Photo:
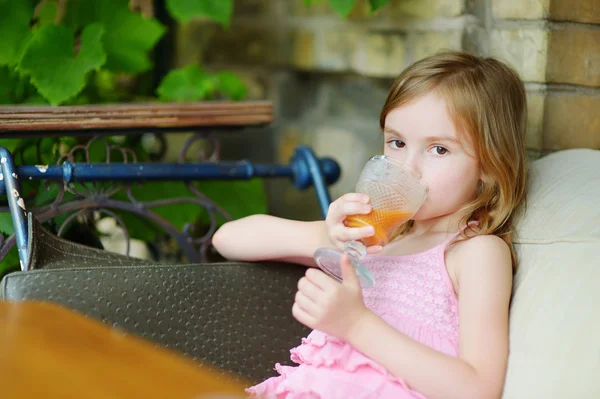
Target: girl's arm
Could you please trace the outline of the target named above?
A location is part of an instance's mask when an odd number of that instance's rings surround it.
[[[268,215],[253,215],[248,217],[226,223],[213,236],[212,243],[219,253],[227,259],[245,261],[259,261],[264,260],[292,262],[314,267],[313,254],[316,249],[322,247],[333,247],[328,238],[326,226],[324,221],[306,222],[289,220]]]
[[[508,354],[508,313],[512,282],[511,254],[508,247],[500,238],[493,236],[479,236],[456,244],[454,261],[458,262],[458,282],[460,329],[460,356],[456,358],[443,354],[413,340],[390,326],[372,312],[368,312],[345,337],[355,348],[385,367],[394,375],[404,380],[409,386],[432,399],[471,398],[475,399],[500,398],[504,383]]]

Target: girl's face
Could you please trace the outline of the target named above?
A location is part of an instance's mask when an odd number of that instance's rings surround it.
[[[474,155],[474,151],[466,133],[457,131],[442,98],[433,91],[390,111],[385,119],[384,136],[384,154],[407,164],[421,174],[423,180],[429,188],[427,199],[413,219],[417,221],[441,217],[457,212],[475,197],[481,174],[477,160]]]

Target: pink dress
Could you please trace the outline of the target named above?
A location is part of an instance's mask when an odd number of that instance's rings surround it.
[[[376,283],[373,288],[363,290],[365,305],[394,328],[421,343],[456,358],[459,352],[459,330],[458,303],[445,264],[445,250],[447,245],[458,233],[439,245],[424,252],[405,256],[367,256],[364,261],[375,277]],[[269,399],[382,399],[426,398],[412,389],[402,379],[394,377],[383,367],[360,352],[344,341],[314,329],[307,337],[302,339],[301,345],[291,350],[291,360],[299,365],[294,367],[276,364],[275,368],[279,374],[245,391],[253,397]]]

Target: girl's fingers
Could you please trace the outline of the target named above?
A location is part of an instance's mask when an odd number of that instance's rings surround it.
[[[355,214],[362,214],[369,213],[371,209],[369,202],[371,201],[367,195],[358,193],[347,193],[330,204],[326,220],[331,225],[343,222],[345,216]]]
[[[299,292],[301,292],[307,297],[316,302],[317,302],[319,297],[323,294],[322,290],[314,284],[305,276],[300,279],[297,286]]]
[[[316,318],[315,318],[309,314],[304,310],[296,303],[295,302],[292,308],[292,313],[294,317],[297,320],[301,323],[310,328],[314,328],[316,324]]]
[[[339,241],[343,242],[347,241],[358,240],[369,237],[373,236],[375,232],[374,228],[371,226],[367,226],[363,227],[357,228],[344,227],[340,227],[338,231],[336,232],[335,236]]]
[[[370,198],[365,194],[359,193],[347,193],[340,197],[338,200],[340,200],[352,202],[360,202],[366,204],[370,202]]]
[[[295,303],[299,305],[306,313],[314,317],[317,317],[320,307],[312,300],[300,291],[297,291],[295,298]]]
[[[346,216],[361,214],[366,214],[370,213],[372,209],[371,205],[360,202],[352,201],[354,202],[345,202],[340,205],[342,205],[340,211]]]
[[[351,215],[366,214],[370,213],[372,209],[370,205],[361,202],[353,201],[342,201],[338,200],[330,204],[327,216],[326,221],[332,227],[339,224],[343,224],[345,218]]]
[[[306,294],[316,303],[323,303],[328,293],[335,289],[339,283],[331,277],[327,275],[321,270],[314,268],[309,268],[305,274],[306,281],[301,289],[299,286],[299,290]],[[310,293],[307,292],[306,289],[310,289]],[[312,288],[310,286],[314,286],[316,290]],[[313,293],[315,293],[313,297]]]
[[[383,246],[379,245],[373,245],[375,246],[371,246],[367,247],[367,253],[370,254],[376,254],[382,251],[383,250]]]

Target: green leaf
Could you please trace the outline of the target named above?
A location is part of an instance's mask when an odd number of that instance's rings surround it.
[[[56,184],[50,184],[48,188],[46,188],[44,183],[40,182],[35,199],[35,207],[43,206],[48,205],[53,202],[56,198],[59,192],[58,185]],[[66,194],[63,198],[63,202],[66,196],[67,197]],[[57,184],[63,184],[61,182]]]
[[[180,22],[186,23],[195,17],[207,17],[221,23],[221,24],[225,26],[229,25],[233,9],[233,0],[167,0],[167,9],[174,18]]]
[[[185,102],[188,101],[196,101],[208,98],[216,91],[216,81],[210,77],[197,65],[189,65],[183,68],[171,70],[163,79],[157,89],[157,93],[160,99],[165,100]]]
[[[106,146],[103,140],[96,140],[92,142],[89,148],[89,160],[86,159],[82,159],[81,162],[101,163],[106,162],[108,155]],[[115,156],[119,153],[117,152],[112,152],[110,155],[113,162],[116,162]],[[84,155],[84,152],[80,152],[81,155]]]
[[[242,100],[246,96],[247,92],[247,88],[243,81],[236,75],[230,72],[223,71],[217,74],[217,78],[218,82],[217,87],[218,91],[220,92],[230,99],[236,101]]]
[[[103,42],[107,57],[105,68],[118,72],[137,74],[151,69],[152,65],[148,53],[156,44],[165,32],[165,27],[154,18],[144,18],[141,14],[131,11],[128,5],[128,0],[69,0],[65,17],[65,23],[74,28],[93,23],[99,23],[104,27],[105,31]]]
[[[111,102],[117,102],[119,98],[117,83],[117,74],[111,71],[103,69],[94,74],[93,79],[93,85],[97,93],[101,100],[111,100]]]
[[[102,66],[107,59],[102,47],[103,28],[96,23],[85,27],[82,33],[79,54],[74,55],[74,39],[72,30],[63,26],[45,25],[35,30],[19,66],[20,70],[31,75],[31,81],[41,94],[53,105],[57,105],[77,95],[84,87],[86,83],[85,78],[87,73]]]
[[[389,0],[369,0],[370,5],[371,7],[371,11],[375,11],[380,8],[384,6],[389,3]]]
[[[26,97],[30,95],[30,93],[36,93],[37,91],[30,82],[29,76],[21,75],[18,71],[14,71],[13,76],[13,80],[14,84],[13,89],[13,99],[14,103],[20,103],[24,101]]]
[[[183,182],[176,182],[149,182],[137,187],[132,190],[136,199],[147,201],[160,200],[167,198],[172,198],[193,197]],[[201,207],[192,203],[182,203],[180,204],[170,205],[152,208],[150,209],[159,215],[165,218],[175,225],[178,229],[182,229],[186,224],[194,221],[201,212]]]
[[[263,182],[260,178],[247,181],[208,181],[198,182],[197,186],[202,193],[222,207],[235,219],[237,219],[254,214],[267,212],[267,202]],[[134,186],[132,190],[134,197],[143,202],[166,199],[168,194],[168,198],[177,198],[194,197],[182,182],[149,182],[139,186]],[[192,223],[198,220],[208,223],[208,215],[203,207],[194,203],[183,203],[147,209],[158,214],[173,223],[178,229],[182,229],[187,223]],[[147,220],[131,213],[122,211],[115,212],[123,218],[131,237],[140,239],[147,242],[152,242],[156,237],[156,232],[151,229]],[[119,192],[113,198],[128,201],[125,193]],[[223,224],[224,220],[219,220],[219,224]]]
[[[0,0],[0,65],[13,65],[17,64],[30,35],[29,25],[33,15],[33,8],[30,1],[18,0]]]
[[[22,75],[17,71],[11,70],[11,68],[7,66],[0,66],[0,104],[17,104],[25,102],[28,98],[36,93],[36,90],[29,81],[29,77]]]
[[[6,274],[10,272],[19,270],[20,260],[18,254],[16,244],[9,251],[2,261],[0,261],[0,280]]]
[[[230,72],[221,72],[215,75],[206,73],[197,65],[192,64],[179,69],[172,70],[165,76],[157,89],[157,94],[161,100],[185,102],[190,102],[213,98],[217,91],[232,100],[241,100],[247,95],[247,87],[238,76]]]
[[[46,1],[41,4],[41,8],[38,13],[37,22],[40,26],[45,24],[54,23],[58,10],[57,3],[53,2]]]
[[[337,12],[343,17],[347,17],[353,8],[356,1],[357,0],[329,0],[329,3],[333,9]]]
[[[233,219],[237,219],[254,214],[263,213],[267,213],[267,202],[263,179],[253,179],[245,181],[202,181],[197,183],[197,187],[201,192],[223,208],[230,214]]]
[[[16,164],[23,164],[25,165],[38,164],[37,158],[36,139],[32,138],[22,138],[13,152]]]
[[[132,193],[135,198],[141,202],[149,202],[157,200],[163,200],[167,198],[177,198],[194,197],[182,182],[173,182],[148,182],[144,183],[140,186],[132,186]],[[178,229],[182,229],[185,224],[193,222],[200,214],[203,208],[193,203],[182,203],[178,204],[149,208],[148,210],[154,212],[163,217],[175,225]],[[148,224],[144,218],[140,219],[138,216],[129,214],[129,216],[124,216],[125,222],[132,237],[144,240],[148,240]],[[125,193],[121,191],[113,197],[123,201],[129,202]],[[129,213],[119,211],[119,215],[126,215]],[[131,226],[126,223],[133,220]]]
[[[33,94],[27,98],[22,102],[23,104],[38,105],[45,105],[49,102],[38,93],[34,93],[36,94]]]
[[[13,95],[15,87],[15,83],[11,72],[8,67],[4,66],[0,66],[0,104],[13,104]]]
[[[8,212],[0,212],[0,233],[4,234],[8,236],[14,233],[14,228],[13,226],[11,214]]]
[[[130,212],[118,210],[113,210],[121,219],[125,226],[131,238],[140,240],[151,243],[156,241],[158,235],[164,233],[159,229],[153,223],[144,217]]]
[[[18,146],[21,139],[0,139],[0,147],[4,147],[5,148],[12,153],[14,152],[14,151]]]

